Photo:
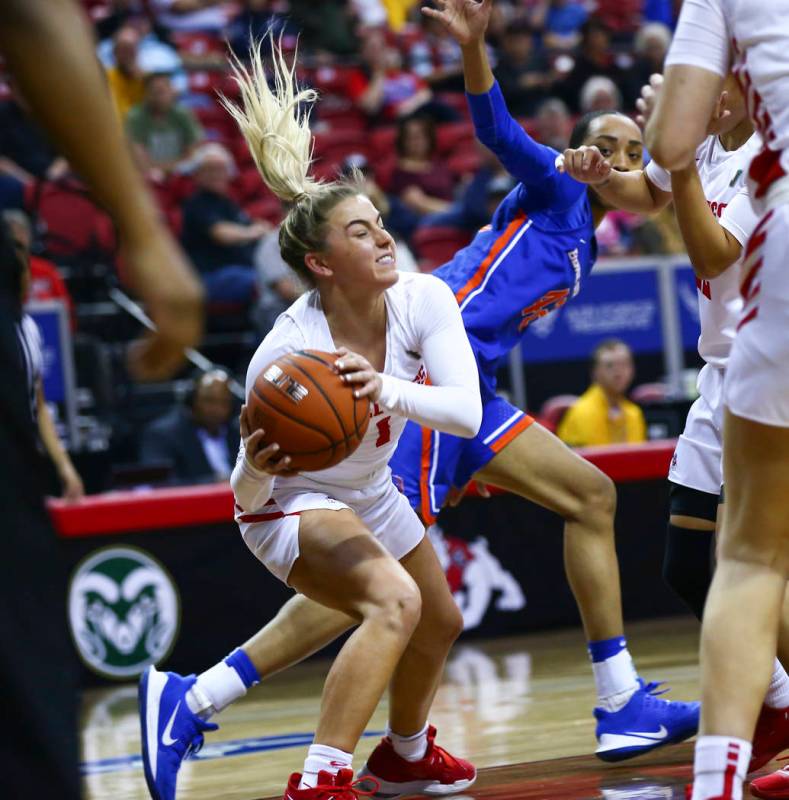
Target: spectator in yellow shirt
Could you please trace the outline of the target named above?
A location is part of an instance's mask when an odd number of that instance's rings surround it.
[[[142,102],[145,92],[144,76],[138,64],[138,51],[140,39],[138,32],[133,27],[122,27],[113,38],[113,52],[115,64],[106,70],[107,78],[111,94],[120,118],[124,120],[131,107]]]
[[[558,436],[570,446],[583,446],[641,442],[646,440],[646,425],[643,413],[639,406],[627,399],[626,392],[632,383],[635,371],[632,354],[629,347],[621,340],[611,339],[602,342],[594,350],[592,358],[592,385],[565,414],[558,428]]]

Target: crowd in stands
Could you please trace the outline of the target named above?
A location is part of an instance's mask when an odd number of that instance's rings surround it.
[[[514,183],[492,154],[476,142],[464,98],[460,47],[411,0],[133,0],[81,0],[96,34],[97,55],[106,70],[107,84],[137,160],[167,220],[201,274],[206,290],[209,318],[232,312],[260,337],[302,289],[277,252],[277,229],[286,209],[264,186],[245,144],[219,97],[239,98],[228,68],[229,50],[243,60],[251,43],[271,32],[291,55],[299,48],[297,74],[302,84],[317,89],[321,100],[313,109],[315,173],[327,179],[355,166],[364,172],[370,192],[398,242],[400,268],[430,271],[470,241]],[[575,117],[588,110],[616,108],[632,114],[641,85],[663,65],[677,11],[677,0],[496,0],[488,42],[496,76],[512,113],[536,139],[559,150],[566,146]],[[112,227],[90,199],[31,119],[9,76],[0,77],[0,210],[22,210],[33,220],[32,250],[62,264],[82,258],[102,259],[116,269]],[[609,215],[599,237],[602,254],[633,254],[682,250],[670,213],[654,221],[620,213]]]

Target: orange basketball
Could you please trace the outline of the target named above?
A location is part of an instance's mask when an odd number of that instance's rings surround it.
[[[354,387],[345,383],[334,370],[335,355],[320,351],[302,350],[281,357],[265,368],[256,379],[247,401],[249,420],[253,430],[262,428],[265,433],[261,447],[276,442],[284,455],[291,456],[293,470],[305,471],[321,470],[334,466],[353,453],[361,442],[369,423],[370,405],[368,398],[354,398]]]

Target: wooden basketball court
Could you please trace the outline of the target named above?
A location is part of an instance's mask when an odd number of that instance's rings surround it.
[[[642,758],[611,766],[594,758],[593,680],[580,629],[488,642],[460,644],[453,652],[430,720],[439,727],[439,742],[452,752],[472,760],[481,769],[477,785],[458,797],[467,800],[522,800],[529,798],[603,798],[607,800],[684,798],[684,785],[691,777],[692,747],[688,744],[669,747]],[[281,798],[289,773],[300,770],[317,715],[326,661],[302,665],[265,682],[215,720],[221,729],[211,734],[198,758],[185,763],[179,779],[178,800],[250,800]],[[82,721],[86,797],[90,800],[145,800],[148,796],[141,769],[135,686],[129,685],[90,692],[85,697]],[[688,617],[628,625],[629,645],[643,678],[668,682],[672,698],[690,700],[698,696],[698,623]],[[355,766],[360,767],[386,724],[386,703],[382,703],[370,724],[369,734],[357,751]]]

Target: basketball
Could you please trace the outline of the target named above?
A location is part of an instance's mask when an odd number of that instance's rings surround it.
[[[343,382],[341,376],[334,371],[335,355],[315,350],[302,350],[283,356],[266,367],[257,377],[247,400],[249,418],[252,429],[262,428],[265,433],[261,447],[277,442],[283,454],[291,457],[293,470],[316,471],[334,466],[352,454],[360,444],[368,426],[370,411],[369,398],[354,398],[352,386]]]

